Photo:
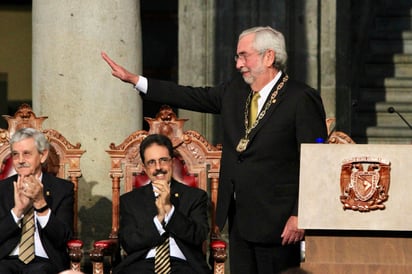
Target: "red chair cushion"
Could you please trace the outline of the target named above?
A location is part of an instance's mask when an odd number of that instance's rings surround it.
[[[70,248],[82,248],[83,246],[83,241],[77,239],[73,239],[71,241],[70,239],[67,243],[67,246]]]
[[[112,247],[117,244],[117,240],[115,239],[109,239],[105,240],[101,240],[94,242],[93,247],[96,248],[107,249]]]
[[[211,248],[216,249],[214,248],[226,249],[227,245],[227,243],[225,241],[221,240],[212,240],[210,244]]]
[[[14,174],[15,174],[15,171],[13,167],[13,163],[12,158],[11,156],[7,156],[3,161],[1,164],[0,169],[0,180],[5,179],[9,177]]]

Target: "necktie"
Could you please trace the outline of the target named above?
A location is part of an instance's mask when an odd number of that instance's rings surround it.
[[[22,232],[21,239],[19,245],[19,259],[26,264],[27,264],[33,260],[35,256],[34,243],[34,235],[35,229],[34,216],[34,212],[32,207],[24,216],[22,222]]]
[[[258,113],[258,100],[260,97],[260,96],[259,92],[254,92],[254,94],[253,94],[250,106],[249,119],[249,127],[251,127],[255,121]]]
[[[169,242],[169,238],[167,238],[162,244],[156,247],[155,261],[155,265],[154,269],[156,274],[168,274],[171,272],[170,259]]]

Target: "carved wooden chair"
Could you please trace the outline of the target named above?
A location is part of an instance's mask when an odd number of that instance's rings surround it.
[[[78,235],[77,226],[77,202],[78,178],[81,177],[80,162],[80,158],[85,151],[80,149],[80,142],[74,145],[67,140],[62,134],[55,130],[51,129],[42,129],[42,124],[47,117],[37,117],[28,104],[22,104],[17,111],[14,116],[4,115],[2,116],[8,123],[8,129],[0,129],[0,163],[2,163],[0,171],[0,179],[8,177],[14,173],[11,162],[9,141],[14,132],[21,128],[33,128],[43,132],[50,143],[50,150],[48,159],[44,169],[48,172],[70,181],[74,184],[74,225],[74,238],[67,243],[68,250],[71,261],[71,269],[80,271],[80,265],[82,257],[82,248],[83,244],[81,240],[77,239]]]
[[[119,219],[119,198],[121,193],[128,192],[135,188],[147,183],[148,179],[144,173],[139,153],[140,142],[149,134],[158,133],[168,136],[172,141],[177,156],[174,165],[174,178],[186,184],[203,189],[209,193],[211,204],[210,212],[211,222],[211,231],[209,244],[210,250],[210,260],[215,273],[223,274],[226,257],[226,242],[221,239],[215,223],[215,210],[217,198],[221,152],[221,147],[213,146],[201,135],[195,131],[183,131],[184,122],[188,119],[179,119],[169,106],[163,106],[155,118],[144,118],[150,125],[149,131],[138,130],[129,135],[120,145],[111,144],[107,152],[111,159],[111,168],[109,173],[112,180],[112,227],[108,239],[96,241],[90,254],[93,267],[93,274],[103,273],[106,262],[103,257],[109,256],[109,267],[111,273],[111,265],[115,265],[121,257],[118,241]],[[207,242],[204,247],[205,256],[207,253]]]

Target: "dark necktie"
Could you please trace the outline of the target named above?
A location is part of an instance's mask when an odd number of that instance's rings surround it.
[[[24,216],[22,220],[22,232],[20,241],[19,246],[19,259],[26,264],[27,264],[33,260],[35,256],[34,243],[35,224],[34,221],[34,212],[32,207]]]
[[[258,111],[258,100],[260,97],[260,96],[259,92],[254,92],[254,94],[253,94],[250,106],[249,117],[249,127],[251,127],[255,121],[257,117]]]
[[[170,261],[169,240],[169,236],[162,244],[156,247],[155,261],[155,265],[154,269],[156,274],[169,274],[171,271]]]

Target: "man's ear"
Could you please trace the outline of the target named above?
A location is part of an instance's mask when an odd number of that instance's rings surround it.
[[[272,50],[266,50],[264,58],[265,65],[269,67],[272,67],[275,62],[276,58],[276,53]]]
[[[42,164],[45,163],[46,159],[47,160],[49,152],[49,150],[45,149],[41,154],[41,162]]]

